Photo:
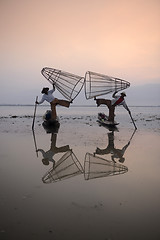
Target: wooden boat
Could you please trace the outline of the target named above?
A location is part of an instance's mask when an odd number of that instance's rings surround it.
[[[57,133],[60,126],[59,118],[58,117],[54,120],[51,119],[51,110],[47,110],[43,117],[43,121],[44,120],[42,124],[47,133]]]

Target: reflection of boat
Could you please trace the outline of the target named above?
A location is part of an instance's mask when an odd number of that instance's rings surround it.
[[[107,115],[106,115],[103,113],[98,113],[98,118],[97,122],[101,124],[100,125],[108,127],[115,128],[119,123],[115,121],[114,122],[108,121],[108,119]]]
[[[101,158],[89,153],[86,153],[84,165],[84,174],[85,180],[110,176],[122,174],[126,173],[128,170],[129,169],[125,166],[121,164]]]
[[[44,120],[42,124],[47,133],[58,132],[58,130],[60,126],[59,118],[57,116],[57,119],[53,120],[51,120],[51,110],[47,110],[43,117],[43,121]]]
[[[54,167],[53,167],[43,176],[42,180],[44,183],[48,183],[55,182],[69,178],[83,173],[83,169],[79,161],[75,155],[72,151],[73,150],[69,150],[55,163]]]

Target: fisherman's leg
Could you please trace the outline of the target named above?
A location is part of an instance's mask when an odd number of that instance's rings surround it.
[[[58,134],[52,133],[51,138],[51,151],[54,147],[55,148],[56,145],[57,135]]]
[[[101,105],[102,104],[109,106],[111,105],[111,100],[105,99],[95,99],[96,101],[97,107]]]
[[[65,146],[58,147],[55,149],[55,153],[66,152],[70,150],[69,145],[65,145]]]
[[[56,108],[56,104],[52,102],[51,103],[51,112],[52,110],[51,116],[51,120],[55,120],[57,117]]]
[[[62,100],[56,99],[56,104],[61,105],[59,106],[63,106],[69,108],[71,102],[66,100]]]
[[[111,153],[111,149],[110,146],[108,146],[104,149],[101,149],[97,147],[97,149],[96,149],[95,153],[100,155],[109,154]]]
[[[114,118],[115,114],[114,116],[115,107],[114,106],[110,106],[109,109],[109,114],[108,121],[110,121],[114,122]]]
[[[63,106],[69,108],[70,104],[70,102],[66,100],[58,100],[58,104],[61,106]]]
[[[108,147],[109,145],[111,149],[114,149],[114,131],[110,132],[108,134]]]

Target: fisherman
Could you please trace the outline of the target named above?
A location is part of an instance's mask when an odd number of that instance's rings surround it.
[[[130,144],[131,138],[129,141],[122,149],[119,149],[115,148],[114,141],[114,131],[113,131],[109,133],[108,134],[108,145],[105,149],[101,149],[97,147],[96,151],[95,152],[95,153],[100,155],[111,154],[111,158],[114,163],[116,163],[115,158],[117,158],[119,162],[123,163],[125,161],[124,154],[126,150]]]
[[[45,101],[49,102],[51,106],[52,113],[51,116],[51,120],[56,120],[57,116],[56,109],[56,105],[59,105],[69,108],[70,104],[71,102],[72,104],[72,101],[62,100],[60,100],[56,98],[52,95],[55,90],[55,87],[53,83],[53,89],[51,90],[50,91],[48,87],[43,88],[41,92],[43,94],[42,98],[39,102],[37,101],[36,100],[36,104],[41,104]]]
[[[52,133],[51,136],[51,145],[49,150],[47,151],[42,150],[44,149],[37,149],[37,152],[41,152],[43,157],[42,162],[45,165],[49,165],[50,162],[54,163],[53,164],[53,168],[55,164],[55,160],[53,158],[54,155],[58,153],[65,152],[69,151],[70,150],[69,145],[62,146],[60,147],[56,147],[57,135],[58,134]]]
[[[107,106],[109,110],[109,114],[108,121],[109,121],[114,123],[114,119],[115,113],[114,115],[115,109],[115,107],[120,105],[124,105],[123,106],[129,113],[130,114],[131,114],[129,109],[126,103],[124,98],[126,97],[126,93],[122,91],[120,95],[116,95],[117,91],[116,90],[112,96],[113,99],[112,100],[106,99],[98,99],[94,98],[94,100],[96,100],[97,107],[98,107],[102,104],[106,105]]]

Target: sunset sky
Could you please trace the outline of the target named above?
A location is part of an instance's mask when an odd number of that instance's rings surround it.
[[[66,0],[0,0],[0,21],[1,31],[0,46],[1,50],[0,63],[0,77],[2,93],[0,95],[0,103],[32,103],[35,95],[40,93],[41,87],[49,85],[40,72],[43,67],[47,66],[84,76],[85,72],[89,70],[125,79],[131,83],[131,87],[144,84],[153,83],[160,83],[160,0]]]

